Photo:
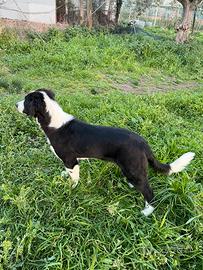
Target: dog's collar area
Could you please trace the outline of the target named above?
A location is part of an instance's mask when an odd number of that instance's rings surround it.
[[[61,127],[65,124],[69,122],[75,118],[71,115],[63,111],[63,110],[56,101],[50,98],[45,92],[41,91],[42,95],[43,93],[44,100],[46,107],[46,112],[48,113],[50,120],[48,126],[49,128],[53,128],[57,129]]]
[[[58,120],[60,121],[53,121],[51,117],[51,119],[50,122],[48,126],[49,128],[53,128],[57,129],[69,123],[73,120],[74,120],[74,117],[71,115],[65,113],[65,115],[63,115],[61,119]]]

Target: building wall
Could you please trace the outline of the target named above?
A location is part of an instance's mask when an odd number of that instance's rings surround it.
[[[56,0],[0,0],[0,18],[4,18],[22,20],[51,24],[56,23]]]

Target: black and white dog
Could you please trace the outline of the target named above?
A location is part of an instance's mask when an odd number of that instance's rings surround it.
[[[148,182],[147,175],[147,169],[148,163],[157,171],[170,175],[181,171],[188,165],[193,158],[195,154],[190,152],[184,154],[171,164],[163,164],[156,160],[148,144],[143,138],[136,134],[125,129],[92,125],[79,121],[73,116],[64,112],[57,102],[55,101],[53,92],[46,89],[39,89],[26,96],[24,100],[20,101],[16,105],[19,112],[35,117],[46,135],[49,144],[52,150],[63,162],[65,167],[73,182],[74,188],[77,184],[79,179],[79,167],[78,160],[84,158],[95,158],[115,162],[121,169],[123,173],[127,178],[129,185],[136,188],[143,194],[145,201],[145,208],[141,211],[146,217],[153,212],[154,208],[151,204],[153,199],[153,192]]]

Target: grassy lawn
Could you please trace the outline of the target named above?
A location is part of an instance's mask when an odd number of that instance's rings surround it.
[[[203,85],[203,37],[200,33],[187,45],[176,45],[169,39],[155,40],[149,37],[126,35],[116,35],[99,32],[91,33],[77,29],[70,29],[63,32],[53,30],[43,34],[28,33],[27,37],[22,38],[13,32],[2,32],[0,39],[0,269],[73,269],[77,270],[144,269],[202,269],[202,261],[203,257],[202,220],[203,137]],[[163,162],[171,162],[187,151],[196,152],[196,157],[184,172],[170,176],[160,175],[149,169],[150,182],[156,195],[156,209],[152,216],[145,218],[140,212],[143,207],[143,197],[137,192],[129,188],[119,169],[115,165],[97,160],[81,161],[81,179],[76,189],[71,189],[68,179],[60,177],[63,166],[50,150],[44,135],[34,120],[21,115],[15,110],[15,103],[24,97],[25,93],[40,87],[55,89],[56,97],[63,109],[80,119],[95,124],[125,127],[140,134],[147,139],[158,159]],[[143,81],[146,77],[150,87],[164,86],[169,81],[169,92],[139,95],[133,94],[141,91]],[[188,83],[194,86],[189,90],[183,88]],[[133,93],[124,90],[130,86]],[[161,35],[167,38],[167,32]],[[164,31],[157,30],[158,34]]]

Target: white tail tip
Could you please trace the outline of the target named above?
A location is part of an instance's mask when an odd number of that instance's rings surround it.
[[[173,173],[177,173],[182,171],[191,161],[194,157],[195,155],[196,154],[192,152],[188,152],[184,154],[172,163],[170,164],[171,170],[170,168],[169,175],[171,175]]]

